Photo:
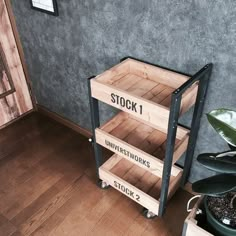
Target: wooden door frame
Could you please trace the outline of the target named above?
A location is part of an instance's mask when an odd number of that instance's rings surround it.
[[[12,27],[13,33],[17,47],[20,58],[20,59],[25,76],[28,88],[32,102],[33,106],[33,109],[29,112],[35,111],[37,110],[36,101],[36,99],[32,92],[32,83],[29,78],[29,75],[25,60],[25,58],[22,45],[21,43],[19,34],[17,28],[15,18],[13,13],[12,6],[10,0],[2,0],[5,2],[8,14],[10,21]],[[17,118],[13,121],[20,119],[21,117]],[[28,111],[27,114],[29,113]],[[11,123],[10,121],[9,123]]]

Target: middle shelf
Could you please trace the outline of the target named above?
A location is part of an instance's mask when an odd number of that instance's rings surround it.
[[[112,151],[122,157],[147,170],[158,177],[162,177],[163,167],[163,162],[165,155],[167,134],[144,123],[137,118],[131,115],[124,112],[120,112],[114,117],[99,128],[95,129],[96,142],[108,149]],[[187,147],[189,135],[189,130],[186,129],[179,126],[178,128],[174,150],[173,163],[171,174],[172,176],[176,176],[183,170],[174,164],[181,156],[185,151]]]

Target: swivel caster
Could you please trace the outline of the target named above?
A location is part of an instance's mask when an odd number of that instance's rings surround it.
[[[98,182],[98,186],[102,189],[107,189],[111,186],[104,181],[100,180]]]
[[[156,217],[156,215],[152,212],[145,208],[144,208],[142,213],[144,217],[148,219],[152,219]]]

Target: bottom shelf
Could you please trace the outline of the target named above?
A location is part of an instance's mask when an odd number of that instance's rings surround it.
[[[159,201],[161,190],[161,186],[162,182],[160,178],[152,174],[148,171],[138,166],[116,154],[115,154],[105,162],[99,169],[99,178],[116,189],[158,216],[159,206]],[[171,175],[168,197],[169,200],[179,186],[182,174],[182,170],[176,177],[172,176]]]

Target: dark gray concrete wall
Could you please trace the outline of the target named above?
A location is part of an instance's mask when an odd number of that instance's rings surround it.
[[[38,103],[59,114],[77,123],[84,128],[90,129],[89,109],[86,77],[98,74],[119,62],[119,59],[128,55],[184,72],[193,74],[208,62],[214,62],[214,68],[209,88],[204,112],[221,107],[236,108],[236,1],[232,0],[223,1],[219,0],[181,0],[177,1],[167,0],[58,0],[59,12],[59,17],[55,17],[30,9],[29,0],[12,0],[13,8],[22,42],[31,79],[33,83],[33,87]],[[200,152],[226,150],[226,145],[214,132],[209,126],[205,117],[203,115],[195,156]],[[207,175],[211,174],[194,162],[191,175],[191,181]],[[102,106],[103,119],[111,115],[112,109]],[[190,116],[186,115],[183,120],[187,123]]]

